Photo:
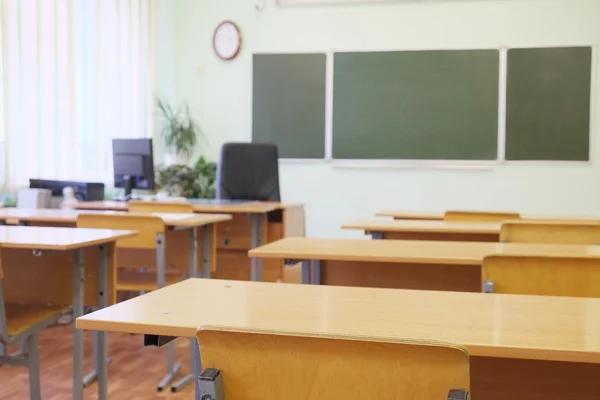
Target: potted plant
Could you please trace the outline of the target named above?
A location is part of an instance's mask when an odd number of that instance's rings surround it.
[[[216,196],[216,172],[217,168],[216,163],[207,161],[202,155],[197,161],[194,167],[197,178],[197,190],[198,188],[197,198],[214,199]]]
[[[193,169],[185,165],[180,165],[162,166],[157,169],[156,178],[156,185],[159,190],[173,196],[180,196],[190,198],[201,198],[210,199],[215,198],[216,164],[208,161],[203,157],[199,157]]]
[[[163,137],[165,146],[165,165],[187,165],[190,157],[193,153],[197,143],[197,138],[202,135],[198,125],[191,116],[189,107],[187,104],[175,111],[171,106],[159,98],[156,101],[158,117],[162,120],[162,124],[160,128],[160,135]]]

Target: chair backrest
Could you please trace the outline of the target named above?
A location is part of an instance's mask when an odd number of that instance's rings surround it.
[[[459,222],[502,222],[508,220],[517,220],[521,219],[520,214],[515,212],[498,212],[476,211],[462,211],[448,210],[444,216],[444,221]]]
[[[596,245],[600,244],[600,222],[587,222],[583,221],[579,222],[553,221],[509,221],[502,224],[500,238],[501,242],[522,243],[572,244],[589,245]]]
[[[566,257],[519,255],[492,255],[484,258],[482,268],[482,284],[484,292],[514,294],[577,297],[587,297],[596,298],[600,297],[600,258],[588,257]]]
[[[133,230],[139,232],[136,236],[117,240],[117,248],[124,248],[149,249],[156,249],[157,234],[163,233],[163,241],[166,240],[165,233],[165,225],[163,220],[159,217],[147,215],[111,214],[80,213],[77,219],[77,228],[84,228],[103,229],[126,230]]]
[[[202,352],[202,367],[207,368],[216,368],[220,370],[224,385],[224,398],[244,400],[259,398],[263,400],[386,399],[398,399],[447,400],[450,390],[470,390],[469,356],[465,349],[457,345],[420,340],[409,340],[393,343],[301,337],[271,334],[258,334],[212,330],[200,330],[197,335]]]
[[[169,202],[147,201],[130,201],[128,204],[128,210],[131,212],[144,212],[148,213],[152,212],[159,213],[192,213],[194,212],[192,204],[185,202]]]
[[[226,143],[221,150],[220,160],[217,166],[217,178],[216,187],[218,199],[235,200],[280,201],[279,174],[278,153],[276,145],[263,143]]]

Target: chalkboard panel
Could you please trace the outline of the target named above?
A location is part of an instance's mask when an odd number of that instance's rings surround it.
[[[589,160],[590,134],[590,100],[592,47],[571,47],[569,48],[544,48],[510,49],[508,53],[506,138],[506,160]]]
[[[325,116],[326,78],[326,54],[255,54],[253,60],[253,112],[252,135],[254,142],[276,143],[281,158],[294,158],[323,159],[325,155]]]
[[[499,62],[499,50],[457,50],[335,53],[334,58],[333,151],[333,157],[337,159],[471,160],[492,160],[497,158]]]

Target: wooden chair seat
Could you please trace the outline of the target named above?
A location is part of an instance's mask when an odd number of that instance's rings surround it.
[[[51,323],[54,319],[58,319],[65,307],[60,306],[36,304],[18,303],[9,303],[11,302],[5,304],[7,323],[7,333],[9,337],[17,336],[36,326],[45,322]]]

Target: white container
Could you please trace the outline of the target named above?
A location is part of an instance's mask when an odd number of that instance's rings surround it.
[[[19,190],[17,196],[17,207],[20,208],[34,209],[45,208],[50,208],[51,196],[51,191],[46,189],[37,189],[23,188]]]

